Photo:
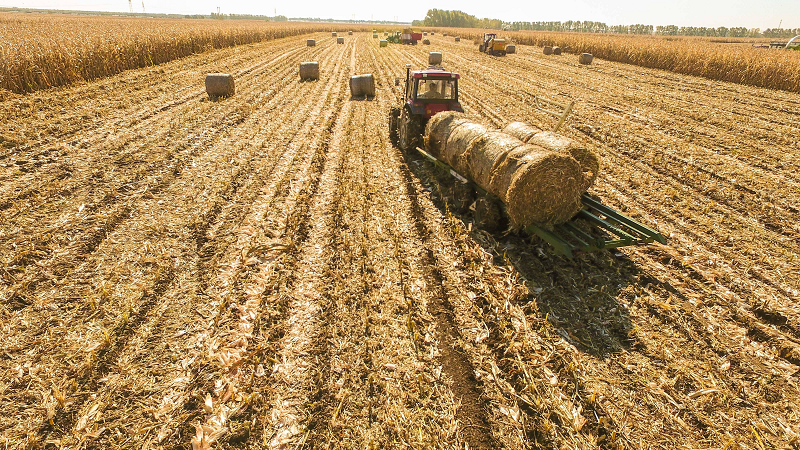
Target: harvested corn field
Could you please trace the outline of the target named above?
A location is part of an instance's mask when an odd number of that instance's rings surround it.
[[[433,34],[430,46],[381,46],[368,33],[356,32],[340,46],[328,31],[212,51],[80,85],[3,98],[0,188],[0,444],[6,448],[252,449],[263,448],[788,448],[800,446],[800,332],[797,206],[800,202],[798,94],[742,86],[595,59],[590,66],[579,65],[576,58],[544,56],[541,48],[518,45],[517,53],[501,59],[479,54],[473,45]],[[461,187],[423,158],[404,154],[390,144],[386,117],[403,89],[394,83],[407,62],[421,68],[430,50],[443,52],[445,67],[461,74],[460,98],[468,117],[499,129],[518,120],[547,131],[558,121],[536,110],[534,94],[577,103],[562,133],[599,155],[600,170],[589,193],[667,235],[670,243],[561,258],[545,243],[520,234],[487,233],[473,226],[474,212],[456,201]],[[206,73],[230,73],[237,83],[234,96],[210,102],[203,83]],[[375,97],[350,97],[351,76],[374,74]],[[298,67],[304,61],[319,61],[320,80],[300,82]]]

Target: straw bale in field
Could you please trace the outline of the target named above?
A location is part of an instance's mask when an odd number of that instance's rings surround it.
[[[319,79],[319,62],[301,62],[299,68],[299,74],[301,80],[306,80]]]
[[[531,125],[521,122],[515,122],[506,126],[502,131],[527,143],[539,146],[551,151],[572,156],[580,165],[582,173],[582,190],[585,191],[591,187],[599,174],[600,166],[599,158],[595,153],[578,142],[565,136],[549,131],[543,131]]]
[[[582,53],[579,57],[579,63],[584,65],[588,65],[592,63],[593,59],[593,55],[589,53]]]
[[[552,51],[554,55],[561,55],[562,53],[562,49],[559,47],[558,46],[554,46],[553,48],[552,46]]]
[[[348,31],[348,35],[353,35],[353,31]]]
[[[308,47],[311,47],[315,46],[316,42],[315,39],[307,39],[306,42]]]
[[[235,91],[235,83],[232,75],[223,73],[212,73],[206,75],[205,81],[205,85],[208,96],[212,99],[215,99],[219,97],[226,97],[234,95]]]
[[[380,40],[379,42],[379,46],[382,47],[387,47],[388,45],[388,41],[386,40]]]
[[[567,221],[580,209],[583,180],[579,163],[568,154],[555,152],[539,146],[525,143],[513,136],[499,131],[491,131],[483,125],[470,120],[460,113],[446,112],[435,115],[427,124],[425,135],[426,148],[435,156],[491,193],[503,200],[513,226],[519,227],[532,223],[550,225]]]
[[[337,37],[337,44],[344,44],[344,37]]]
[[[543,49],[543,54],[548,55],[554,54],[553,53],[553,47],[549,46],[545,46]]]
[[[461,38],[457,36],[456,38],[455,36],[455,42],[460,42],[461,40]]]
[[[337,37],[337,33],[336,32],[332,32],[332,37]]]
[[[428,39],[423,39],[422,43],[425,45],[430,45],[430,40]]]
[[[515,44],[510,44],[506,46],[506,53],[508,54],[512,54],[516,53],[516,48]]]
[[[361,75],[352,76],[349,83],[352,96],[356,97],[363,96],[375,96],[375,84],[373,74],[363,74]]]
[[[429,55],[428,60],[428,64],[431,65],[440,65],[442,62],[442,53],[440,52],[430,52]]]

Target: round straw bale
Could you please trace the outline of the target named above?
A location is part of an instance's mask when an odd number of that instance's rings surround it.
[[[546,55],[551,55],[553,52],[553,47],[549,46],[545,46],[543,49],[543,53]]]
[[[593,61],[593,55],[589,53],[582,53],[579,57],[579,63],[584,65],[588,65],[592,63]]]
[[[356,97],[361,96],[375,96],[375,84],[373,74],[363,74],[361,75],[352,76],[349,83],[350,85],[351,95]]]
[[[332,37],[337,37],[337,32],[332,32]]]
[[[431,37],[432,36],[435,35],[435,32],[430,32]]]
[[[444,161],[452,167],[459,173],[468,177],[472,177],[465,157],[467,150],[472,142],[476,139],[489,132],[488,128],[481,124],[467,121],[457,125],[452,128],[447,140],[444,150],[441,155]]]
[[[386,40],[380,40],[379,42],[379,46],[382,47],[387,47],[388,45],[388,41]]]
[[[312,47],[315,46],[315,39],[307,39],[306,42],[308,47]]]
[[[205,85],[207,93],[210,99],[215,99],[219,97],[226,97],[234,95],[235,91],[235,83],[232,75],[223,73],[212,73],[205,76]]]
[[[542,130],[538,128],[523,122],[513,122],[504,127],[502,131],[505,133],[515,137],[520,140],[526,142],[531,138]]]
[[[348,31],[348,35],[353,35],[353,31]]]
[[[300,79],[303,80],[319,79],[319,62],[301,62],[299,67],[299,71]]]
[[[504,202],[513,227],[518,228],[534,223],[547,226],[567,222],[581,209],[582,180],[580,166],[571,156],[552,152],[542,147],[526,144],[511,151],[496,168],[488,190],[501,198]]]
[[[430,45],[430,40],[428,39],[423,39],[422,43],[425,45]]]
[[[448,111],[435,114],[427,123],[424,135],[425,148],[437,158],[443,159],[442,155],[449,136],[453,128],[462,123],[469,121],[463,113]]]
[[[562,51],[562,50],[560,47],[556,46],[555,45],[552,49],[553,54],[556,55],[561,55]]]
[[[582,173],[582,193],[591,187],[599,174],[600,164],[598,156],[579,142],[562,135],[549,131],[541,131],[525,139],[527,143],[539,146],[551,151],[562,154],[569,155],[579,163]]]
[[[427,32],[423,32],[423,36],[427,36],[429,34]]]
[[[516,53],[516,48],[515,44],[508,44],[506,47],[506,53],[508,54],[512,54]]]
[[[337,44],[344,44],[344,37],[337,37]]]
[[[373,38],[378,38],[378,34],[377,33],[373,33]]]
[[[495,170],[505,159],[509,153],[518,147],[525,145],[525,143],[514,137],[502,132],[496,131],[490,131],[475,139],[470,143],[463,157],[469,169],[468,171],[474,182],[488,190]]]
[[[461,40],[461,38],[457,36],[456,38],[455,36],[455,42],[460,42]]]
[[[442,53],[440,52],[430,52],[429,55],[428,60],[428,64],[431,65],[440,65],[442,62]]]

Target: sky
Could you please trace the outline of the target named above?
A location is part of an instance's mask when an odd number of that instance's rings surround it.
[[[273,0],[144,0],[146,11],[152,13],[209,14],[219,6],[222,13],[281,15],[289,17],[316,17],[346,20],[354,18],[360,20],[397,20],[405,22],[423,18],[429,8],[456,9],[481,18],[486,17],[510,21],[547,21],[590,20],[604,22],[610,25],[642,23],[652,25],[668,25],[717,27],[776,28],[782,23],[782,28],[800,28],[800,8],[797,0],[664,0],[655,2],[638,0],[561,0],[489,2],[478,0],[434,0],[425,2],[415,1],[408,2],[379,0],[336,1],[328,0],[277,1]],[[0,6],[11,7],[113,11],[128,11],[128,0],[0,0]],[[142,12],[142,0],[132,0],[135,12]]]

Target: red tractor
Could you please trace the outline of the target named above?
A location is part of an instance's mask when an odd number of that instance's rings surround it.
[[[445,111],[453,111],[464,112],[458,100],[458,86],[459,74],[447,71],[441,67],[432,66],[422,70],[411,71],[411,65],[407,63],[405,87],[401,105],[392,107],[389,118],[390,134],[392,142],[404,151],[412,150],[421,144],[421,138],[428,120],[435,114]],[[397,78],[395,84],[399,85],[401,79]]]

